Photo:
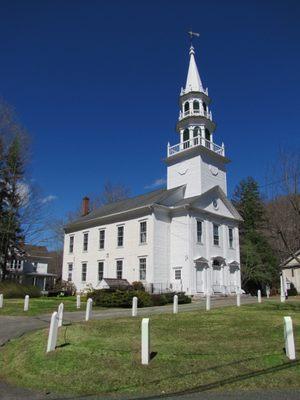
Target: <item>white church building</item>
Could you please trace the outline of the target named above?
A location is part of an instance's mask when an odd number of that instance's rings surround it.
[[[196,64],[194,49],[191,45],[188,73],[185,88],[181,88],[179,118],[177,124],[178,144],[167,146],[167,155],[165,160],[167,167],[167,188],[158,190],[104,206],[89,212],[88,198],[83,198],[83,212],[81,217],[65,227],[63,267],[63,279],[74,283],[78,291],[84,291],[88,284],[97,289],[103,278],[127,279],[130,283],[134,281],[142,281],[149,291],[183,291],[190,295],[221,294],[232,294],[241,288],[239,239],[238,225],[242,218],[227,197],[226,168],[229,161],[225,154],[225,148],[214,143],[215,124],[210,109],[210,98],[207,90],[203,87]]]

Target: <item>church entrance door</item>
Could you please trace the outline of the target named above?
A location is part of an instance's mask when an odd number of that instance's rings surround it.
[[[205,277],[205,271],[204,267],[198,266],[196,268],[196,291],[200,293],[203,293],[205,289],[204,281]]]

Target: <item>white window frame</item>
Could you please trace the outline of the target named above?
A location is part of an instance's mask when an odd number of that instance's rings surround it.
[[[124,240],[125,230],[125,226],[123,225],[118,225],[117,228],[117,247],[121,248],[124,247]],[[119,235],[119,229],[122,229],[122,235]],[[121,238],[122,240],[122,244],[119,244],[119,239]]]
[[[81,267],[81,282],[84,283],[87,281],[87,273],[88,263],[86,262],[82,262]],[[84,273],[85,275],[85,279],[83,279]],[[83,269],[85,265],[85,272]]]
[[[204,231],[203,229],[204,223],[202,219],[196,219],[196,242],[199,244],[203,244],[203,235]],[[201,225],[201,239],[199,242],[198,231],[198,223],[202,224]]]
[[[147,257],[143,256],[139,257],[139,280],[142,281],[146,281],[147,273]],[[141,268],[143,266],[141,265],[142,261],[144,261],[143,270],[143,272]],[[142,277],[142,272],[144,273],[144,277]]]
[[[106,231],[104,228],[100,228],[102,229],[99,229],[99,250],[104,250],[105,248]],[[103,239],[101,239],[101,233],[103,233]],[[101,243],[103,242],[103,247]]]
[[[100,281],[104,278],[105,262],[104,260],[103,260],[98,260],[98,266],[97,272],[98,276],[98,282],[102,282]],[[102,264],[102,277],[100,280],[99,276],[100,278],[100,273],[99,269],[100,265],[99,264]]]
[[[70,235],[69,238],[69,254],[73,254],[74,250],[74,242],[75,238],[74,240],[74,235]]]
[[[139,222],[139,243],[142,244],[142,245],[147,244],[147,235],[148,225],[147,220],[144,220]],[[145,224],[145,230],[142,230],[142,225]]]
[[[73,267],[73,263],[71,262],[69,263],[68,264],[68,280],[69,282],[72,281]]]
[[[83,252],[88,252],[89,236],[89,232],[83,232]],[[86,243],[85,241],[85,237],[87,237]],[[86,244],[86,250],[85,247],[85,242]]]
[[[218,246],[219,248],[220,244],[220,225],[216,223],[213,223],[213,244],[214,246]],[[217,227],[217,229],[218,235],[215,235],[215,227]],[[217,243],[215,243],[215,239],[217,238]]]
[[[174,271],[174,279],[177,280],[182,280],[182,269],[180,268],[175,268]],[[179,272],[179,278],[177,275]]]
[[[123,259],[116,259],[116,278],[119,279],[123,279],[124,261]],[[118,277],[118,271],[119,273],[118,267],[118,263],[121,263],[121,277]]]

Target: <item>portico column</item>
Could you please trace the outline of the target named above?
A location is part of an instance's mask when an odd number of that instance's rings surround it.
[[[45,291],[46,283],[46,277],[44,277],[43,287],[43,291]]]

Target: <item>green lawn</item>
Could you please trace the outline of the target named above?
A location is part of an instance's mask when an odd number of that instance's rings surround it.
[[[235,307],[227,307],[213,310],[209,312],[202,311],[189,313],[157,315],[151,317],[151,350],[157,353],[148,366],[141,366],[140,361],[140,328],[141,318],[124,318],[109,320],[94,320],[60,328],[58,347],[53,353],[45,354],[48,330],[34,332],[6,344],[0,353],[0,378],[17,385],[49,391],[67,393],[71,395],[99,393],[106,394],[154,394],[194,390],[243,390],[300,388],[300,362],[289,362],[284,353],[283,328],[283,316],[290,315],[293,319],[295,327],[296,347],[300,351],[300,301],[282,304],[275,301],[266,303],[243,306],[239,309]]]
[[[49,297],[31,298],[29,304],[29,310],[26,312],[24,312],[24,299],[4,299],[4,307],[0,311],[0,315],[25,316],[33,316],[41,314],[48,314],[57,311],[58,306],[62,301],[64,304],[64,311],[78,311],[76,307],[76,296],[69,297]],[[86,306],[86,302],[85,299],[81,299],[81,310],[84,310]]]

